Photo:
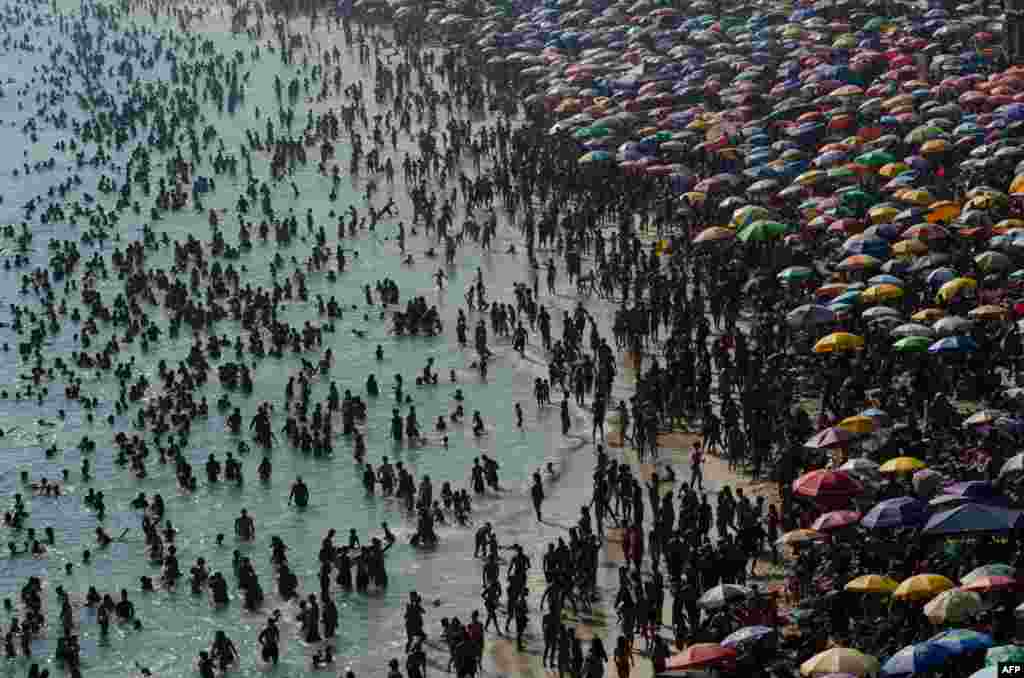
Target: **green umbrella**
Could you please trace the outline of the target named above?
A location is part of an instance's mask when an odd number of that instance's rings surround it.
[[[765,220],[760,220],[751,224],[738,233],[737,238],[744,242],[762,242],[779,237],[789,231],[789,227],[784,224],[777,222]]]
[[[912,130],[905,136],[905,142],[909,144],[920,144],[930,140],[941,137],[944,133],[942,129],[934,125],[922,125]]]
[[[878,201],[877,197],[865,191],[858,189],[841,192],[840,204],[845,207],[863,207],[877,203]]]
[[[865,23],[862,29],[864,31],[877,31],[890,22],[887,18],[875,16]]]
[[[897,352],[912,353],[923,353],[927,351],[932,342],[930,338],[918,336],[905,337],[894,343],[893,347]]]
[[[877,168],[896,161],[896,157],[885,151],[878,150],[868,152],[856,157],[855,162],[865,166]]]
[[[793,282],[805,280],[812,278],[815,274],[814,270],[805,266],[792,266],[786,268],[777,274],[777,278],[782,281]]]
[[[1018,645],[1005,645],[991,648],[986,651],[985,660],[985,665],[996,665],[999,663],[1024,662],[1024,646]]]

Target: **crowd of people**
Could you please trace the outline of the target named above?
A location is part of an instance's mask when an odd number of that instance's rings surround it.
[[[113,434],[114,461],[129,482],[147,479],[150,464],[173,465],[179,490],[194,493],[200,482],[188,458],[192,425],[211,410],[197,390],[216,377],[224,393],[216,402],[237,452],[205,461],[205,481],[242,483],[252,444],[262,454],[256,473],[264,484],[273,476],[270,450],[282,445],[323,460],[350,443],[368,496],[396,499],[417,548],[435,547],[440,523],[472,531],[481,569],[481,610],[434,621],[417,591],[406,604],[404,661],[390,661],[388,678],[425,676],[433,634],[458,676],[474,676],[486,665],[486,637],[512,636],[515,648],[574,678],[629,677],[641,654],[654,670],[710,669],[724,675],[769,676],[932,672],[958,678],[1016,650],[1017,570],[1024,562],[1015,507],[1024,421],[1015,416],[1021,353],[1014,233],[1024,228],[1014,178],[1023,108],[1010,97],[969,107],[970,97],[950,97],[983,81],[1016,94],[1024,83],[979,36],[963,82],[943,85],[926,69],[886,76],[882,59],[896,60],[951,16],[947,9],[922,21],[898,5],[890,33],[868,38],[859,69],[854,48],[839,46],[787,62],[767,48],[727,42],[750,62],[713,61],[684,48],[685,72],[669,69],[660,30],[727,41],[722,26],[785,27],[772,13],[733,7],[707,27],[694,8],[631,6],[626,13],[653,29],[631,43],[629,76],[594,59],[568,89],[569,60],[597,54],[563,34],[553,47],[515,27],[513,16],[552,32],[558,6],[471,6],[454,16],[401,5],[386,28],[362,20],[384,9],[368,2],[362,16],[250,3],[213,8],[145,0],[114,5],[83,3],[76,15],[52,14],[46,3],[10,3],[2,9],[5,52],[30,51],[33,22],[54,22],[67,42],[48,46],[52,63],[14,95],[39,113],[21,129],[29,140],[47,125],[68,135],[56,150],[103,174],[99,196],[77,198],[78,174],[26,203],[23,225],[2,231],[20,252],[4,265],[19,271],[23,295],[11,309],[18,354],[28,373],[11,396],[41,403],[56,383],[92,417],[91,371],[112,375],[121,383],[114,416],[129,416],[136,432]],[[498,492],[500,456],[474,459],[467,489],[435,481],[377,453],[360,428],[382,391],[372,375],[363,396],[330,384],[327,399],[316,401],[313,384],[331,382],[334,324],[346,313],[383,311],[400,336],[449,335],[474,356],[468,365],[485,380],[499,342],[542,359],[548,374],[535,380],[536,407],[558,407],[562,435],[576,435],[574,416],[586,413],[594,460],[591,490],[573,527],[542,551],[543,591],[530,590],[531,545],[502,545],[492,524],[472,527],[473,498]],[[333,670],[340,614],[333,587],[359,593],[388,588],[387,553],[397,539],[384,522],[381,535],[336,545],[334,529],[319,544],[319,594],[304,592],[281,534],[269,537],[275,592],[266,593],[251,559],[235,549],[231,567],[247,611],[278,603],[258,637],[262,663],[280,661],[282,606],[292,610],[315,669]],[[504,233],[527,271],[507,299],[492,299],[478,268],[452,327],[425,294],[406,298],[392,279],[362,289],[361,307],[315,291],[345,275],[347,242],[393,228],[405,266],[420,265],[406,247],[412,237],[427,241],[424,290],[444,288],[461,251],[490,251]],[[147,557],[161,575],[138,579],[145,595],[188,578],[192,592],[228,606],[230,584],[203,556],[186,572],[178,562],[172,502],[140,493],[135,500]],[[72,677],[84,671],[72,593],[56,586],[59,627],[48,622],[40,578],[26,580],[3,633],[6,658],[32,658],[32,639],[56,632],[55,661]],[[274,205],[278,189],[302,196],[294,171],[313,163],[337,201],[344,174],[362,180],[364,206],[339,205],[328,224]],[[272,85],[278,110],[257,112],[236,155],[203,120],[199,100],[232,113],[246,107],[246,90]],[[434,386],[445,380],[430,361],[411,380],[395,375],[390,438],[411,447],[430,444],[405,385]],[[821,65],[840,83],[778,106],[743,73],[792,79]],[[53,528],[34,526],[20,493],[4,517],[11,555],[45,556]],[[301,359],[281,399],[262,395],[246,362],[289,354]],[[125,588],[114,598],[91,587],[83,596],[105,635],[112,618],[146,633]],[[82,241],[52,240],[48,266],[27,270],[34,221],[79,223]],[[230,671],[243,660],[231,637],[220,630],[195,662],[203,678]],[[202,31],[219,10],[251,48],[226,59]],[[182,209],[208,215],[210,236],[173,241],[158,228]],[[597,141],[631,121],[605,122],[617,97],[638,127],[615,159]],[[580,641],[582,620],[602,606],[615,610],[616,641]],[[133,350],[177,340],[187,357],[147,374]],[[295,69],[291,82],[254,83],[242,67],[272,57]],[[268,288],[248,281],[254,241],[278,247]],[[538,522],[558,485],[551,465],[535,473],[528,495]],[[467,418],[461,390],[429,431],[447,448],[446,430]],[[623,552],[613,598],[598,582],[612,539]],[[174,16],[174,31],[124,31],[125,21],[145,14]],[[68,356],[49,356],[47,340],[72,322],[80,349]],[[878,78],[910,98],[892,105],[862,99]],[[318,316],[297,325],[278,310],[290,302],[316,301]],[[662,434],[683,427],[696,437],[691,449],[666,451]],[[118,226],[127,214],[149,217],[140,239],[126,242]],[[243,510],[234,525],[237,541],[256,540],[258,517]],[[204,207],[204,197],[240,186],[233,211]],[[285,500],[301,513],[315,490],[298,477]],[[747,494],[739,473],[777,487],[777,500]],[[23,483],[39,497],[59,496],[62,479]],[[800,30],[853,30],[838,13]],[[90,486],[82,504],[103,521],[104,495]],[[161,248],[173,252],[173,269],[154,268],[146,260]],[[705,475],[709,455],[724,459],[727,479]],[[927,109],[916,92],[934,85],[943,99]],[[170,79],[135,77],[166,60]],[[113,300],[95,288],[113,277],[123,285]],[[487,435],[483,412],[468,416],[475,437]],[[27,163],[18,172],[26,181],[52,165]],[[330,24],[328,45],[310,37],[320,21]],[[121,540],[96,527],[96,550]],[[513,62],[506,48],[548,53]],[[937,131],[915,136],[909,128],[931,118]],[[706,67],[714,83],[696,88],[692,75]],[[128,166],[116,168],[111,152],[128,148]],[[545,91],[534,68],[557,70]],[[958,599],[937,614],[921,602]],[[691,134],[724,122],[739,130]],[[860,93],[824,97],[846,83]],[[67,113],[77,97],[87,121]],[[814,162],[834,152],[848,165]],[[84,94],[66,86],[72,77],[88,85]],[[346,81],[353,58],[364,76]],[[759,170],[777,157],[795,165]],[[30,660],[29,678],[50,675]],[[524,426],[522,404],[507,416]],[[849,18],[867,36],[867,17]],[[481,18],[495,25],[466,31]],[[224,232],[237,222],[237,244]]]

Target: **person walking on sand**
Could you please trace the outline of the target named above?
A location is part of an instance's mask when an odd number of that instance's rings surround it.
[[[533,475],[533,484],[531,488],[531,496],[536,515],[538,521],[542,523],[542,518],[541,507],[545,497],[544,494],[543,483],[541,475],[539,472],[535,471]]]
[[[700,491],[703,491],[703,467],[704,459],[701,447],[701,443],[698,441],[693,443],[693,449],[690,456],[690,469],[691,473],[690,486],[692,488],[696,485]]]

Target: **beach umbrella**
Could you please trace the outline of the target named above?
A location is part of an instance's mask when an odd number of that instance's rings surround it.
[[[1008,532],[1018,523],[1021,513],[1020,511],[974,503],[969,503],[949,510],[934,514],[928,521],[924,529],[924,534],[935,535],[946,535],[999,532]]]
[[[929,326],[917,323],[906,323],[893,328],[890,332],[890,336],[901,337],[931,337],[935,334],[933,329]]]
[[[976,499],[980,501],[996,497],[999,493],[995,486],[986,481],[961,481],[949,485],[943,489],[943,493],[960,497],[972,499]]]
[[[962,590],[980,593],[985,593],[1000,590],[1010,590],[1020,588],[1020,583],[1016,578],[1007,576],[981,576],[975,578],[970,582],[961,586]]]
[[[942,645],[949,649],[956,655],[983,649],[991,648],[994,644],[992,637],[986,634],[970,629],[951,629],[940,632],[928,640],[930,642]]]
[[[1002,563],[991,563],[975,568],[961,579],[961,584],[967,584],[976,579],[983,577],[995,576],[1012,577],[1016,577],[1017,572],[1015,567]]]
[[[916,322],[925,323],[933,323],[945,317],[946,313],[944,310],[936,308],[928,308],[917,311],[911,315],[910,319]]]
[[[954,588],[954,583],[942,575],[934,574],[920,574],[911,577],[901,582],[898,588],[893,592],[893,596],[902,600],[920,601],[929,600],[944,591]]]
[[[962,335],[946,337],[932,344],[928,349],[930,353],[962,353],[976,351],[978,347],[975,341],[970,337]]]
[[[928,250],[928,245],[923,241],[915,239],[910,239],[895,243],[892,247],[892,253],[896,256],[902,256],[906,257],[924,255]]]
[[[860,521],[863,526],[871,529],[913,526],[922,524],[926,521],[928,513],[928,506],[919,499],[912,497],[897,497],[880,502],[870,509]]]
[[[710,589],[703,594],[698,601],[698,605],[702,608],[712,610],[721,609],[735,602],[747,599],[752,593],[751,589],[746,587],[732,584],[720,584]]]
[[[886,594],[890,594],[898,588],[899,583],[887,576],[875,574],[869,574],[860,576],[848,582],[844,588],[847,591],[862,593]]]
[[[880,284],[867,288],[861,295],[861,300],[865,303],[875,303],[883,301],[894,300],[903,296],[904,292],[900,287],[892,284]]]
[[[811,449],[820,449],[840,447],[844,447],[851,441],[859,437],[859,434],[848,429],[840,427],[830,427],[821,431],[813,436],[805,442],[804,446]]]
[[[693,241],[696,244],[700,244],[725,241],[734,239],[736,236],[736,232],[730,229],[716,226],[705,229],[696,236]]]
[[[986,666],[970,675],[969,678],[1001,678],[999,675],[999,666],[991,665],[993,666]]]
[[[816,531],[820,533],[828,532],[844,528],[858,523],[861,518],[860,512],[848,510],[840,510],[838,511],[831,511],[821,515],[812,523],[812,531]]]
[[[787,322],[791,327],[802,328],[831,323],[836,320],[836,313],[825,306],[814,304],[806,304],[798,307],[789,312],[786,317]]]
[[[926,217],[927,221],[932,224],[936,223],[940,221],[948,223],[960,215],[961,211],[959,204],[948,200],[944,200],[933,203],[929,207],[929,211]]]
[[[900,311],[888,306],[876,306],[863,310],[861,314],[863,318],[873,321],[885,319],[897,323],[902,322]]]
[[[791,266],[784,269],[777,274],[777,278],[781,281],[789,283],[805,281],[815,276],[815,272],[812,268],[805,266]]]
[[[702,667],[735,658],[737,654],[736,650],[716,643],[696,643],[680,653],[671,656],[667,658],[665,666],[666,671],[677,671]]]
[[[847,257],[840,262],[836,268],[843,271],[851,271],[875,269],[881,265],[881,261],[877,258],[868,254],[856,254]]]
[[[981,271],[987,273],[995,271],[1005,271],[1012,267],[1012,263],[1008,256],[1000,252],[990,250],[976,256],[974,259],[975,266]]]
[[[737,234],[737,239],[744,242],[762,242],[778,238],[787,233],[790,229],[787,225],[777,222],[765,220],[759,220],[746,227]]]
[[[855,162],[861,165],[873,168],[880,168],[896,161],[896,159],[892,154],[885,151],[877,150],[862,154],[856,157]]]
[[[927,467],[926,463],[919,459],[907,456],[901,456],[889,460],[880,466],[879,471],[882,473],[912,473]]]
[[[943,665],[953,655],[950,651],[941,645],[924,642],[905,647],[889,658],[881,668],[881,675],[886,676],[908,675],[928,672]]]
[[[973,321],[967,318],[956,316],[949,316],[940,319],[935,322],[932,327],[937,334],[949,335],[961,333],[970,329],[973,325]]]
[[[977,281],[971,278],[962,277],[953,279],[941,286],[936,295],[936,299],[941,302],[948,301],[958,296],[973,293],[977,286]]]
[[[773,638],[776,634],[776,630],[772,627],[760,626],[750,626],[742,628],[732,633],[722,640],[720,644],[724,647],[731,648],[735,648],[739,645],[753,642],[757,642]]]
[[[816,470],[805,474],[793,482],[793,490],[796,494],[824,502],[832,502],[846,500],[863,492],[863,486],[850,475],[842,471]]]
[[[893,344],[894,350],[903,353],[922,353],[927,352],[933,341],[930,337],[911,336],[900,339]]]
[[[874,432],[878,426],[878,422],[874,419],[868,416],[860,415],[855,415],[841,420],[838,426],[856,434],[869,434]]]
[[[775,542],[780,545],[793,545],[822,539],[827,536],[813,529],[797,529],[786,533]]]
[[[1001,306],[995,305],[982,305],[968,312],[968,317],[981,320],[998,320],[1005,319],[1008,313],[1007,309]]]
[[[1000,477],[1011,474],[1024,472],[1024,453],[1018,453],[1007,460],[1000,469],[999,476]]]
[[[813,349],[813,353],[836,353],[845,352],[862,349],[864,346],[864,339],[859,336],[844,332],[838,332],[826,336],[817,341]]]
[[[991,666],[997,665],[1001,663],[1024,662],[1024,646],[1020,645],[1012,644],[995,647],[992,647],[987,650],[985,656],[985,664]]]
[[[976,593],[954,588],[941,593],[926,604],[924,608],[924,612],[930,621],[935,624],[947,624],[959,622],[968,619],[982,610],[982,598]]]
[[[835,647],[817,654],[804,662],[800,667],[801,675],[810,678],[820,678],[832,673],[847,673],[860,678],[878,676],[879,666],[878,660],[857,650],[850,648]]]

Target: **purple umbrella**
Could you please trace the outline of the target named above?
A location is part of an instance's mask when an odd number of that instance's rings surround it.
[[[880,502],[867,513],[861,521],[861,525],[870,529],[912,526],[916,526],[925,522],[928,516],[928,509],[927,504],[913,497],[900,497]]]
[[[991,483],[984,481],[965,481],[951,484],[943,488],[942,492],[945,494],[968,498],[983,499],[995,497],[999,493]]]

